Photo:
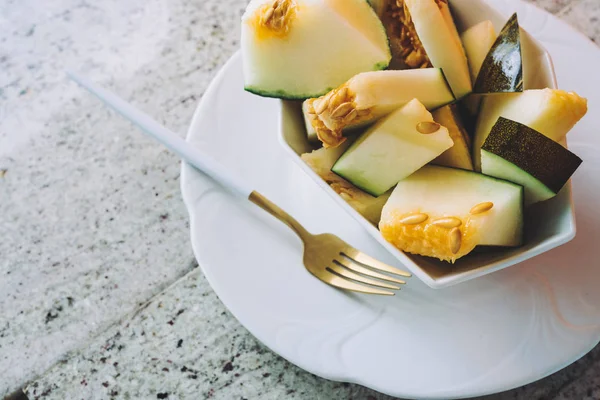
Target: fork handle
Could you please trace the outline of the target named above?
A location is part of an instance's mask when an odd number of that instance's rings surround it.
[[[257,191],[252,191],[248,199],[253,203],[285,224],[293,230],[302,240],[311,235],[299,222],[286,212]]]
[[[302,225],[282,209],[262,195],[231,174],[217,162],[194,146],[190,144],[176,134],[160,124],[148,115],[139,110],[115,94],[101,87],[90,80],[72,71],[68,71],[69,77],[117,112],[140,128],[144,132],[153,137],[190,164],[216,181],[233,193],[249,200],[287,225],[292,229],[302,238],[310,234]]]
[[[248,198],[253,191],[246,183],[235,177],[212,158],[171,131],[160,124],[148,115],[137,109],[115,94],[101,87],[90,80],[71,71],[67,71],[69,77],[138,127],[143,131],[160,142],[187,162],[219,183],[233,193],[243,198]]]

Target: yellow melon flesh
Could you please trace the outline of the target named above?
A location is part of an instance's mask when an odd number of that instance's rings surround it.
[[[477,245],[479,241],[479,231],[481,220],[467,215],[453,216],[460,219],[462,223],[459,230],[460,234],[460,247],[456,253],[452,249],[451,229],[435,225],[430,222],[445,217],[444,215],[429,214],[429,222],[413,225],[406,225],[399,222],[412,212],[387,214],[380,224],[380,230],[384,238],[398,248],[409,253],[427,256],[454,263],[458,259],[470,253]],[[422,210],[415,209],[412,213],[417,213]]]

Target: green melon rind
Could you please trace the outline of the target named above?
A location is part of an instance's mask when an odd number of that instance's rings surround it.
[[[338,163],[344,160],[350,152],[349,151],[354,149],[360,146],[369,136],[368,134],[364,133],[350,146],[349,146],[333,165],[331,171],[340,177],[347,180],[353,184],[353,185],[372,196],[377,197],[381,196],[384,192],[380,192],[374,191],[364,185],[360,182],[354,181],[349,180],[345,175],[339,171],[336,167]]]
[[[246,91],[259,96],[269,98],[276,98],[284,100],[304,100],[309,98],[318,97],[322,96],[334,88],[327,88],[324,92],[316,94],[301,95],[289,94],[283,90],[270,91],[251,86],[245,86],[244,89]]]
[[[249,86],[245,86],[244,89],[246,91],[259,96],[269,98],[277,98],[285,100],[305,100],[311,98],[316,98],[322,96],[326,94],[336,87],[327,87],[324,91],[316,93],[304,94],[290,94],[283,90],[265,90],[257,87]],[[387,62],[382,62],[375,64],[372,71],[364,71],[369,72],[384,70],[389,66],[389,61]]]
[[[546,200],[553,197],[557,194],[532,175],[523,170],[514,164],[497,155],[482,149],[481,151],[482,165],[484,165],[484,173],[490,176],[494,175],[516,180],[518,179],[520,184],[524,185],[524,198],[525,206]]]
[[[543,184],[554,193],[558,193],[567,182],[582,162],[581,158],[539,132],[515,121],[500,117],[492,129],[481,149],[498,156],[514,165]]]
[[[387,33],[387,31],[380,16],[370,0],[365,0],[375,14],[379,20],[379,26],[384,35],[386,44],[387,53],[387,57],[388,61],[386,62],[376,63],[374,71],[383,70],[387,69],[391,63],[393,58],[390,39]],[[380,68],[376,67],[380,66]]]
[[[523,62],[520,37],[520,29],[517,15],[515,12],[502,29],[496,40],[482,64],[473,89],[473,93],[481,94],[490,93],[502,93],[523,92]],[[518,65],[512,66],[508,68],[504,68],[504,61],[508,58],[518,60]],[[508,43],[510,49],[506,50]],[[518,57],[513,57],[518,52]],[[517,69],[516,73],[513,69]]]
[[[445,127],[443,128],[446,132],[449,145],[440,144],[446,148],[438,152],[439,148],[435,150],[436,155],[421,163],[419,159],[420,166],[411,165],[412,170],[406,175],[397,179],[390,183],[390,178],[385,178],[382,182],[378,179],[384,175],[380,170],[377,179],[371,173],[371,176],[355,176],[353,171],[348,171],[349,166],[347,160],[352,158],[355,150],[359,149],[364,142],[372,137],[376,137],[379,141],[389,135],[380,131],[380,127],[385,126],[389,126],[396,117],[397,113],[402,113],[404,108],[410,106],[415,99],[401,108],[381,119],[374,125],[360,136],[338,159],[331,169],[332,172],[350,182],[357,187],[375,197],[379,197],[397,184],[398,181],[403,179],[418,170],[424,165],[428,163],[452,146],[452,140],[449,133]],[[402,137],[400,141],[411,143],[414,139]],[[392,152],[397,154],[398,148],[393,147]],[[426,110],[423,105],[419,102],[419,108]],[[433,119],[428,111],[426,111],[432,122]],[[384,152],[391,151],[385,147]],[[419,148],[423,148],[424,144],[421,144]],[[382,148],[378,147],[380,153]],[[373,169],[373,165],[368,166]],[[406,168],[406,165],[401,166]]]

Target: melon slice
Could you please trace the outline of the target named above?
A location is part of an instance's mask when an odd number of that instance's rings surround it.
[[[388,66],[391,56],[385,30],[376,14],[364,0],[251,0],[242,18],[241,39],[245,89],[258,95],[291,99],[302,99],[319,96],[336,87],[360,72],[384,69]]]
[[[391,188],[399,181],[403,179],[429,162],[449,148],[453,146],[453,142],[446,128],[434,122],[432,116],[423,105],[415,99],[383,119],[368,130],[350,146],[333,166],[332,171],[344,178],[373,196],[380,196]]]
[[[474,85],[475,83],[483,62],[497,38],[497,34],[491,21],[487,20],[481,22],[465,31],[461,36],[462,41],[468,61],[471,79]],[[476,115],[479,109],[481,100],[481,96],[476,94],[471,94],[464,100],[465,106],[471,115]]]
[[[440,108],[432,112],[434,121],[447,128],[450,136],[454,143],[454,145],[432,161],[433,164],[469,170],[473,170],[473,165],[471,157],[470,142],[470,138],[465,129],[458,111],[456,104],[452,104]]]
[[[543,201],[555,196],[565,185],[582,161],[579,157],[552,140],[538,132],[522,124],[500,117],[482,147],[482,170],[484,174],[512,181],[525,187],[525,205]]]
[[[331,169],[334,164],[351,143],[350,140],[340,146],[328,149],[322,148],[301,155],[302,160],[354,209],[369,221],[375,225],[379,223],[382,209],[392,191],[378,197],[374,197],[359,189],[341,177],[332,172]]]
[[[423,168],[398,183],[383,209],[379,228],[384,238],[402,251],[437,258],[443,261],[453,262],[469,253],[478,245],[507,246],[521,246],[523,235],[523,190],[521,186],[477,173],[463,170],[430,165]]]
[[[520,123],[527,126],[557,142],[561,141],[567,133],[587,112],[587,100],[572,92],[552,89],[526,90],[522,93],[495,95],[487,96],[483,99],[475,131],[473,146],[473,159],[476,170],[481,170],[480,149],[500,116]]]
[[[343,130],[367,125],[388,114],[416,98],[428,109],[433,109],[452,102],[454,98],[441,70],[432,68],[412,70],[367,72],[357,75],[338,88],[331,91],[322,97],[306,100],[303,107],[309,137],[315,133],[326,147],[335,147],[345,140],[342,134]]]
[[[478,73],[473,92],[476,93],[488,93],[519,92],[523,92],[523,64],[521,51],[520,30],[517,15],[515,12],[501,31],[482,64]]]
[[[470,93],[472,88],[468,65],[464,50],[448,8],[447,1],[443,0],[404,0],[404,11],[413,23],[415,31],[432,66],[442,69],[456,98],[461,98]]]

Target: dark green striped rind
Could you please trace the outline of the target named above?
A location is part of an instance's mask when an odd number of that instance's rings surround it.
[[[492,129],[481,149],[496,155],[513,164],[538,180],[555,193],[559,192],[582,162],[579,157],[551,139],[533,129],[514,121],[500,117]]]
[[[478,75],[473,89],[473,93],[485,94],[486,93],[498,93],[523,92],[523,63],[521,51],[520,30],[516,12],[508,21],[500,33],[485,59]]]
[[[326,87],[323,91],[308,93],[299,93],[289,92],[289,90],[282,89],[274,90],[266,89],[259,87],[248,85],[243,88],[249,92],[263,97],[284,99],[285,100],[306,100],[306,99],[319,97],[336,88],[334,87]],[[383,61],[374,65],[372,71],[384,70],[389,66],[389,61]],[[310,71],[306,72],[310,74]]]

